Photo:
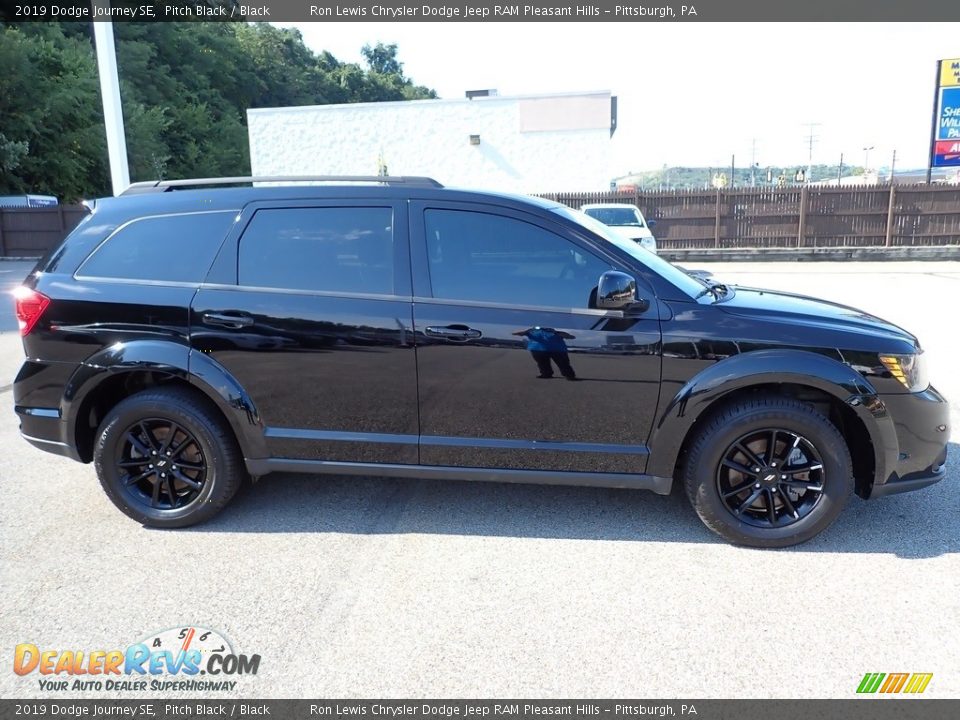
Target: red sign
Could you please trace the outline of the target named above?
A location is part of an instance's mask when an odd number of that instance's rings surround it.
[[[960,167],[960,140],[944,140],[935,142],[935,149],[933,163],[933,167]]]

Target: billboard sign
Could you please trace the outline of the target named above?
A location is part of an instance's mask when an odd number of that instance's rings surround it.
[[[941,88],[938,118],[938,129],[937,140],[960,140],[960,87],[953,88]]]
[[[960,139],[955,140],[939,141],[935,142],[934,157],[934,166],[941,167],[960,166]]]
[[[960,167],[960,58],[940,60],[939,67],[936,98],[937,102],[934,118],[935,125],[931,144],[930,167]]]
[[[940,75],[939,87],[943,88],[950,87],[960,86],[960,58],[945,59],[940,62],[940,66],[941,70]]]

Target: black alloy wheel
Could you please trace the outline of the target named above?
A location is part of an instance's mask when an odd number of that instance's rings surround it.
[[[850,451],[839,429],[814,405],[790,397],[759,393],[724,404],[714,411],[691,439],[682,468],[682,479],[687,495],[700,518],[709,529],[730,542],[751,547],[774,548],[791,546],[807,541],[831,525],[842,510],[854,489]]]
[[[107,413],[98,432],[94,449],[94,462],[101,484],[110,500],[125,514],[147,526],[172,528],[189,526],[210,519],[223,508],[235,494],[246,474],[242,454],[231,427],[216,406],[199,392],[183,387],[158,387],[139,392],[123,400]]]
[[[769,528],[786,526],[797,522],[814,510],[822,497],[824,486],[824,466],[820,454],[810,440],[795,432],[781,428],[765,428],[745,434],[732,443],[724,454],[716,473],[717,490],[728,511],[741,521],[759,527]]]
[[[153,509],[172,510],[187,506],[199,497],[207,476],[207,464],[200,444],[194,435],[172,420],[161,418],[144,418],[125,430],[122,443],[118,446],[117,471],[126,494],[133,501]]]

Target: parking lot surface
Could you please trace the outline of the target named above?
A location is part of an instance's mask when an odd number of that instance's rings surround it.
[[[960,286],[960,263],[703,263],[721,281],[801,292],[853,305],[911,329],[929,353],[932,382],[953,401],[949,477],[929,489],[866,503],[855,497],[833,527],[804,546],[775,552],[737,548],[723,543],[702,526],[683,497],[620,490],[286,475],[273,475],[246,489],[213,522],[183,531],[147,530],[118,512],[101,491],[92,468],[42,453],[19,438],[10,389],[22,352],[9,301],[0,311],[0,582],[5,599],[0,616],[0,697],[132,697],[108,692],[53,693],[39,689],[36,674],[20,678],[11,670],[15,645],[28,642],[47,649],[119,649],[167,628],[194,625],[217,630],[230,639],[236,651],[262,656],[257,675],[236,676],[234,695],[269,697],[852,697],[865,672],[933,672],[926,697],[960,697],[960,649],[955,633],[960,610],[960,384],[955,309]],[[0,263],[0,283],[11,287],[30,269],[28,264]]]

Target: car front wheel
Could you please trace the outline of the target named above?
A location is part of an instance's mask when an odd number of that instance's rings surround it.
[[[848,448],[837,428],[811,405],[785,397],[765,396],[734,403],[710,419],[694,440],[685,462],[684,483],[689,499],[702,521],[717,534],[735,544],[766,548],[784,547],[804,542],[819,534],[836,519],[853,491],[852,465]]]

